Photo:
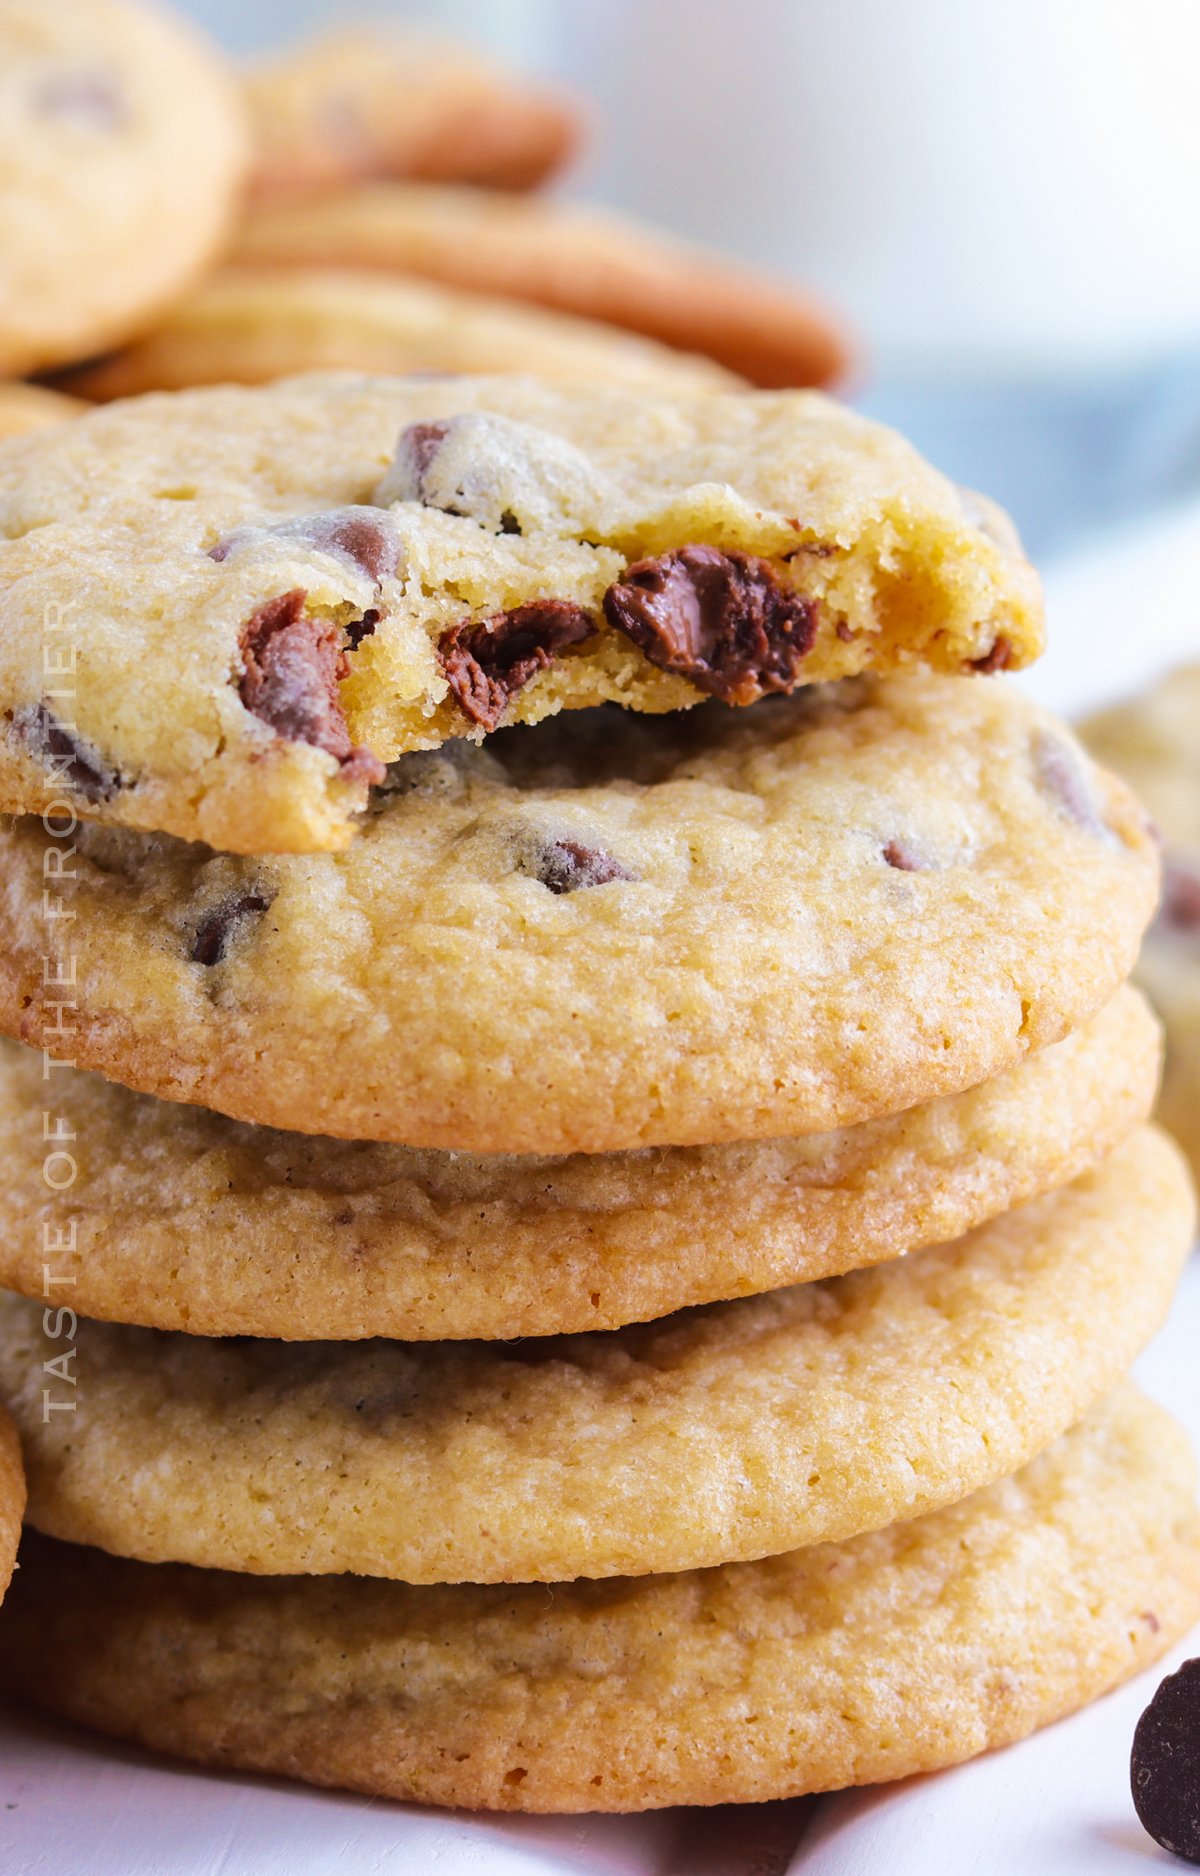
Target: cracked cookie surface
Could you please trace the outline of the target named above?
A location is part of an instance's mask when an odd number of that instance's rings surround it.
[[[38,812],[63,792],[81,815],[249,852],[330,850],[351,841],[375,768],[409,752],[609,700],[645,713],[719,707],[867,670],[925,663],[952,672],[1021,666],[1041,650],[1043,616],[1036,581],[1003,517],[929,468],[899,437],[810,393],[682,395],[495,379],[371,380],[332,375],[256,389],[207,390],[138,400],[8,446],[0,465],[0,806]],[[245,684],[254,622],[286,602],[294,606],[291,698],[298,700],[297,662],[322,665],[310,686],[337,738],[257,711]]]

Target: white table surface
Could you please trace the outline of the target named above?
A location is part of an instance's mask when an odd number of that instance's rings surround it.
[[[0,1873],[4,1876],[421,1876],[878,1876],[1137,1876],[1176,1866],[1140,1831],[1129,1799],[1128,1756],[1135,1721],[1161,1673],[1189,1651],[1186,1645],[1139,1681],[1015,1748],[934,1777],[816,1801],[622,1819],[477,1819],[317,1792],[271,1780],[205,1774],[0,1708]],[[1110,538],[1055,572],[1050,581],[1052,651],[1028,683],[1053,706],[1070,711],[1104,700],[1200,646],[1200,510],[1199,506],[1132,534]],[[1139,1365],[1139,1378],[1200,1437],[1200,1267],[1188,1270],[1172,1319]]]

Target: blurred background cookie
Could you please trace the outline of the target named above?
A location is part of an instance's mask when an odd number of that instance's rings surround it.
[[[381,20],[339,27],[262,59],[248,72],[244,86],[254,130],[253,196],[271,201],[370,176],[468,182],[505,189],[530,189],[560,170],[576,151],[581,130],[579,108],[565,93],[514,74],[476,49],[413,25]]]
[[[1159,915],[1147,935],[1136,973],[1165,1022],[1167,1038],[1159,1116],[1186,1149],[1194,1170],[1200,1173],[1200,663],[1176,668],[1143,694],[1093,716],[1082,725],[1082,734],[1097,758],[1130,781],[1154,818],[1165,842],[1164,887]]]
[[[687,352],[701,352],[763,387],[827,385],[845,375],[851,358],[847,336],[830,311],[802,288],[739,265],[719,253],[684,244],[635,221],[597,208],[470,188],[378,182],[261,210],[249,218],[236,239],[235,256],[241,260],[297,266],[346,266],[422,276],[451,285],[573,313],[641,333]]]
[[[182,22],[132,0],[2,0],[0,15],[0,372],[15,376],[82,357],[118,342],[146,324],[210,259],[224,237],[245,175],[246,151],[242,106],[234,80],[200,37]]]
[[[84,401],[39,385],[13,381],[0,383],[0,439],[48,426],[80,413],[89,407]]]
[[[62,386],[89,399],[105,401],[149,391],[225,383],[261,384],[299,373],[336,368],[391,374],[428,370],[452,373],[523,371],[592,382],[696,390],[736,389],[740,381],[713,363],[593,321],[408,278],[330,268],[297,269],[241,268],[214,273],[169,312],[161,324],[125,349],[64,375]]]

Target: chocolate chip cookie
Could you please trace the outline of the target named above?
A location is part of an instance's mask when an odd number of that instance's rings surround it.
[[[38,811],[64,794],[79,814],[245,851],[304,851],[345,845],[385,765],[402,754],[609,700],[642,712],[678,711],[713,699],[718,709],[861,671],[921,663],[960,673],[1021,666],[1041,650],[1042,610],[1036,579],[998,511],[952,487],[893,433],[807,393],[712,396],[496,379],[375,380],[330,376],[254,390],[209,390],[135,402],[10,446],[0,464],[0,807]]]
[[[850,342],[832,315],[800,287],[757,274],[727,257],[693,248],[610,212],[571,203],[464,188],[375,183],[267,208],[250,217],[239,232],[233,253],[249,263],[364,268],[419,277],[605,321],[691,352],[703,353],[756,384],[779,387],[834,384],[850,367]]]
[[[686,1575],[538,1586],[418,1588],[352,1577],[266,1579],[117,1560],[30,1534],[0,1630],[0,1683],[5,1691],[105,1732],[209,1765],[276,1773],[387,1797],[490,1810],[631,1811],[666,1805],[757,1801],[926,1772],[1016,1740],[1115,1686],[1164,1652],[1200,1614],[1200,1547],[1193,1462],[1182,1428],[1130,1388],[1124,1388],[1018,1474],[954,1506],[862,1538]]]
[[[708,360],[570,313],[561,313],[417,279],[398,279],[361,269],[317,268],[291,270],[246,267],[213,272],[174,305],[150,330],[120,350],[59,375],[56,384],[88,400],[103,402],[150,392],[226,384],[264,385],[297,374],[339,369],[379,373],[446,373],[536,372],[544,378],[687,392],[739,389],[744,382]]]
[[[1098,757],[1130,781],[1148,807],[1165,841],[1163,894],[1158,914],[1148,933],[1135,973],[1166,1024],[1167,1044],[1159,1115],[1185,1148],[1196,1174],[1200,1177],[1200,664],[1176,669],[1144,695],[1092,717],[1081,731]]]
[[[57,1069],[48,1090],[40,1052],[0,1043],[0,1285],[43,1299],[47,1243],[55,1244],[54,1275],[83,1315],[199,1334],[306,1338],[503,1338],[612,1328],[720,1298],[750,1295],[888,1260],[954,1236],[1084,1172],[1148,1114],[1158,1086],[1159,1029],[1137,993],[1125,987],[1091,1023],[978,1087],[854,1128],[790,1139],[601,1155],[484,1157],[306,1136],[236,1123],[199,1108],[137,1095],[101,1078]],[[51,1101],[53,1126],[70,1132],[75,1178],[67,1192],[46,1185],[43,1115]]]
[[[1195,1213],[1185,1167],[1167,1137],[1144,1127],[1082,1179],[985,1225],[966,1238],[872,1269],[601,1334],[504,1343],[363,1344],[212,1340],[79,1320],[74,1338],[82,1386],[75,1411],[43,1419],[43,1362],[57,1352],[38,1303],[0,1295],[0,1389],[24,1440],[31,1523],[48,1534],[130,1555],[265,1573],[348,1571],[420,1582],[553,1580],[694,1568],[854,1535],[954,1500],[1024,1463],[1111,1388],[1163,1321],[1191,1241]]]
[[[466,182],[513,189],[533,188],[563,166],[577,147],[580,129],[579,109],[563,93],[511,73],[470,47],[411,25],[380,21],[339,26],[296,46],[261,58],[245,75],[245,91],[254,131],[253,195],[260,200],[301,196],[361,177],[396,176]]]
[[[140,1089],[285,1129],[481,1153],[607,1151],[830,1131],[975,1085],[1066,1034],[1097,1011],[1125,978],[1158,893],[1157,846],[1125,787],[1092,767],[1065,729],[1007,683],[916,675],[814,687],[737,712],[717,707],[660,718],[602,709],[402,759],[389,770],[358,841],[344,853],[252,859],[94,824],[24,819],[0,834],[0,1029]]]
[[[0,374],[14,376],[79,359],[124,340],[154,318],[205,267],[227,234],[248,163],[248,136],[235,79],[187,24],[137,0],[6,0],[0,12],[0,356]]]

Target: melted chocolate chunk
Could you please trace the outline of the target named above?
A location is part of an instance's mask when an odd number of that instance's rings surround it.
[[[788,692],[797,684],[800,665],[813,645],[817,624],[817,602],[782,589],[768,561],[739,551],[723,552],[709,546],[691,545],[631,565],[603,597],[608,624],[630,636],[653,664],[730,704],[747,704],[769,692]]]
[[[1162,900],[1156,924],[1160,928],[1172,933],[1191,936],[1200,934],[1200,873],[1176,857],[1168,857],[1164,866]]]
[[[337,758],[347,779],[374,784],[384,779],[385,767],[368,749],[352,746],[338,691],[338,683],[347,673],[347,659],[337,630],[330,622],[305,615],[306,592],[295,588],[260,607],[243,626],[240,641],[245,665],[238,689],[244,706],[284,739],[310,744]]]
[[[1139,1819],[1151,1837],[1166,1850],[1193,1863],[1200,1862],[1200,1659],[1187,1660],[1177,1672],[1164,1679],[1141,1717],[1134,1734],[1130,1768],[1133,1801]]]
[[[128,107],[116,74],[105,70],[62,71],[46,78],[35,93],[35,107],[42,116],[60,120],[78,129],[111,134],[128,121]]]
[[[1035,772],[1042,791],[1070,819],[1087,832],[1103,838],[1108,836],[1108,830],[1103,820],[1085,759],[1074,748],[1044,728],[1035,732],[1032,746]]]
[[[223,961],[247,920],[260,915],[269,909],[270,899],[256,893],[246,893],[229,897],[204,916],[196,928],[189,955],[192,961],[207,967],[215,966]]]
[[[106,762],[96,749],[71,726],[62,722],[45,704],[37,704],[17,713],[13,725],[18,741],[46,768],[54,782],[92,802],[110,800],[121,786],[120,774]]]
[[[294,517],[275,523],[238,529],[209,548],[207,557],[222,564],[240,550],[266,539],[294,541],[299,545],[336,556],[348,562],[378,584],[386,576],[395,572],[399,555],[399,537],[394,521],[386,513],[366,506],[349,506],[312,515]]]
[[[560,895],[617,881],[634,881],[638,876],[612,855],[601,849],[594,849],[580,842],[564,838],[548,844],[539,855],[536,864],[536,876],[553,894]]]
[[[1003,635],[997,635],[990,650],[978,659],[969,661],[969,669],[980,674],[990,674],[1008,669],[1011,665],[1013,654],[1011,642]]]
[[[497,727],[511,698],[541,670],[547,669],[560,650],[590,638],[595,628],[585,612],[572,602],[549,599],[533,601],[479,623],[466,621],[445,631],[438,642],[438,656],[452,694],[469,721],[489,731]]]
[[[892,840],[883,849],[883,857],[887,864],[897,870],[912,872],[927,870],[928,863],[912,842],[901,837]]]
[[[425,500],[425,492],[422,486],[424,477],[448,432],[448,421],[410,424],[401,434],[397,448],[397,456],[404,455],[410,465],[418,499]]]

